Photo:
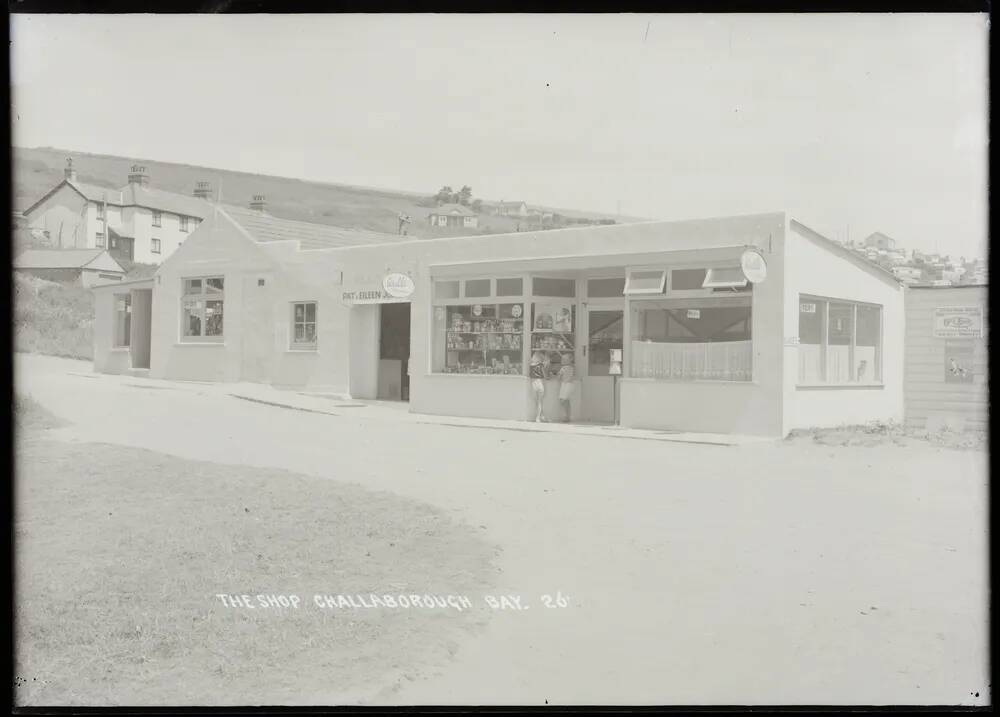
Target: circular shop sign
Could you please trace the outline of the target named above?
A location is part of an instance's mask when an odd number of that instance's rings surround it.
[[[477,304],[472,307],[472,311],[473,315],[478,316],[476,317],[481,316],[482,312],[482,306],[479,304]]]
[[[522,313],[521,304],[515,304],[511,310],[511,314],[513,318],[519,318]]]
[[[742,271],[747,280],[755,284],[761,283],[766,279],[767,271],[766,263],[762,255],[758,251],[751,249],[747,249],[741,256],[740,262]]]
[[[399,273],[390,273],[383,278],[383,288],[388,295],[395,298],[407,298],[413,294],[415,287],[413,280],[407,275]]]

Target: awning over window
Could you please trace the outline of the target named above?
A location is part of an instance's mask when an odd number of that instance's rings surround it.
[[[748,282],[740,267],[712,268],[707,271],[705,279],[702,285],[703,288],[738,288],[745,287]]]
[[[633,270],[628,273],[624,290],[624,295],[662,294],[664,290],[666,279],[666,270],[653,270],[637,271]]]

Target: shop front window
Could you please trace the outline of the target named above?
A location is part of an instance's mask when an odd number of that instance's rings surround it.
[[[519,375],[523,373],[524,304],[520,303],[482,304],[472,304],[435,306],[433,310],[435,331],[432,358],[432,370],[436,372],[493,375]]]
[[[829,384],[872,384],[882,382],[881,361],[881,320],[882,306],[805,296],[801,296],[799,302],[798,380],[802,384],[824,383]]]
[[[632,304],[631,373],[632,377],[674,380],[707,380],[748,381],[752,379],[752,326],[750,297],[733,298],[699,298],[637,301]]]
[[[198,342],[222,342],[224,335],[223,331],[224,299],[224,279],[220,276],[194,279],[183,279],[183,292],[181,310],[182,336],[185,341]]]
[[[532,306],[531,341],[530,347],[532,355],[539,353],[549,360],[552,370],[557,370],[567,357],[573,355],[575,351],[576,315],[575,300],[568,298],[550,298],[533,301]]]

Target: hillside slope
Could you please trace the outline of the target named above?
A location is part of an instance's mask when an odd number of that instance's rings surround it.
[[[542,228],[527,221],[480,214],[479,230],[431,228],[426,219],[430,208],[417,204],[425,197],[410,193],[305,181],[291,178],[261,175],[143,159],[83,153],[53,148],[23,148],[13,147],[14,209],[21,210],[31,205],[62,179],[66,158],[72,155],[80,181],[116,189],[125,183],[131,164],[138,163],[145,165],[153,187],[190,195],[197,181],[209,181],[216,192],[221,186],[224,202],[246,204],[255,193],[265,194],[269,212],[287,218],[390,233],[397,232],[399,213],[410,215],[412,221],[407,228],[409,235],[420,238],[463,235],[503,233]],[[570,215],[583,218],[604,219],[607,215],[574,210]],[[429,186],[427,197],[439,188]]]

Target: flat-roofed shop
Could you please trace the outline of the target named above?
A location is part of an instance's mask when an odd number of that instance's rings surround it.
[[[572,407],[572,420],[642,428],[782,436],[793,428],[903,419],[903,288],[891,274],[860,258],[783,213],[424,240],[291,222],[240,208],[218,207],[140,291],[151,291],[151,310],[137,321],[122,307],[130,293],[111,287],[98,288],[95,366],[100,371],[140,371],[156,378],[264,382],[277,386],[370,399],[408,400],[411,412],[527,421],[534,414],[527,370],[532,352],[543,351],[555,367],[572,356],[579,382]],[[546,391],[546,413],[557,416],[557,390]],[[148,354],[148,368],[132,361]]]

